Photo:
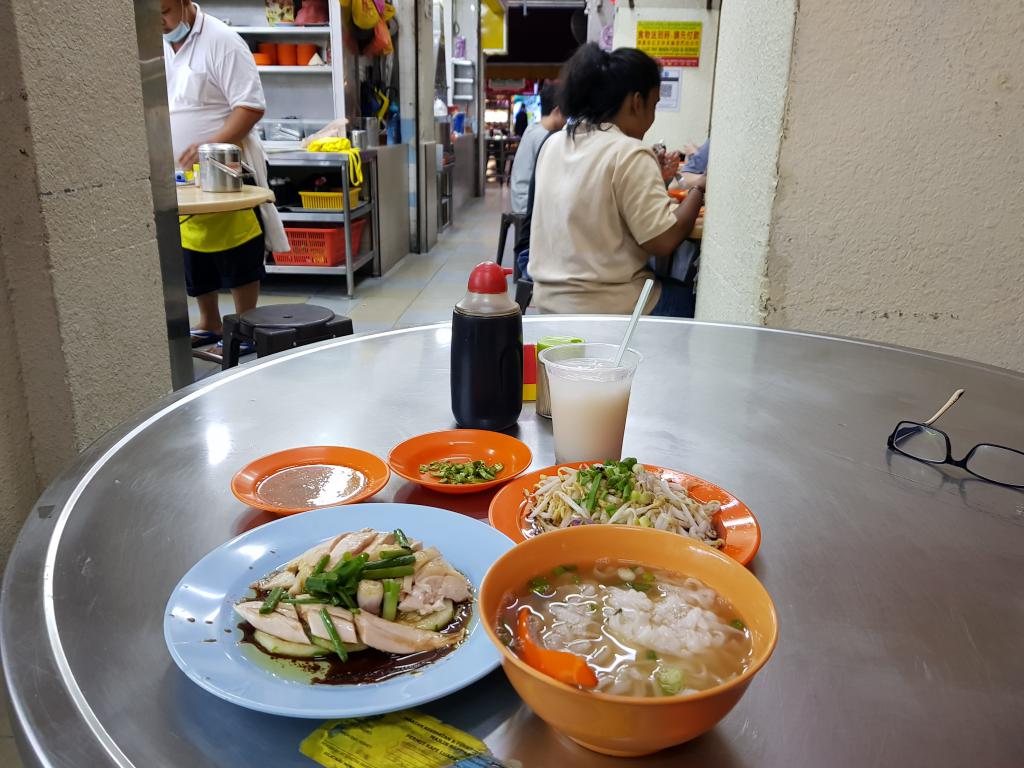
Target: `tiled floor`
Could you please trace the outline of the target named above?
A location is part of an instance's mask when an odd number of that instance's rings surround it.
[[[464,295],[470,271],[478,262],[495,258],[500,213],[508,207],[508,188],[488,185],[486,195],[469,203],[457,216],[456,223],[440,235],[438,242],[429,253],[408,255],[387,274],[379,278],[365,277],[358,279],[354,299],[347,298],[344,278],[271,275],[263,284],[260,304],[307,302],[324,306],[352,319],[357,333],[386,330],[449,320],[455,303]],[[217,365],[196,360],[197,379],[218,370]],[[222,314],[233,312],[230,294],[221,295]],[[190,313],[193,323],[199,317],[194,303],[190,301]],[[506,250],[504,265],[511,266],[511,245]]]
[[[310,302],[325,306],[352,318],[357,333],[376,331],[448,320],[455,304],[464,294],[470,269],[481,261],[495,259],[500,212],[507,207],[507,189],[489,185],[486,196],[471,202],[459,216],[455,225],[441,235],[435,248],[426,254],[410,254],[384,277],[359,279],[353,300],[346,297],[343,278],[301,278],[274,276],[265,284],[261,304],[276,303]],[[20,768],[9,719],[5,687],[0,682],[0,768]],[[197,379],[219,370],[219,365],[196,360]],[[233,312],[230,294],[221,296],[222,313]],[[511,265],[511,248],[506,248],[505,266]],[[197,317],[194,304],[189,304],[193,322]]]

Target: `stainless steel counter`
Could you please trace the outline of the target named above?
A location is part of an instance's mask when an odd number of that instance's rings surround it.
[[[959,454],[982,440],[1024,447],[1024,376],[972,363],[875,345],[750,328],[644,320],[634,342],[647,356],[637,375],[625,445],[626,454],[698,474],[736,493],[760,519],[764,542],[751,567],[777,602],[781,628],[779,647],[737,708],[712,732],[688,745],[648,758],[625,761],[590,754],[556,734],[521,705],[500,673],[424,709],[485,739],[497,756],[517,759],[529,768],[568,766],[1007,766],[1024,764],[1024,655],[1019,650],[1024,631],[1024,494],[888,455],[884,441],[898,419],[925,419],[959,386],[968,393],[942,421]],[[27,520],[6,572],[0,609],[3,663],[20,742],[30,766],[310,766],[297,747],[317,723],[258,714],[225,703],[192,685],[171,662],[162,639],[162,610],[172,586],[195,561],[230,537],[268,519],[233,500],[228,483],[236,469],[257,456],[300,444],[355,445],[381,455],[410,435],[452,426],[448,389],[449,328],[438,326],[333,341],[235,369],[175,394],[99,441],[47,489]],[[617,342],[626,322],[616,318],[540,318],[526,320],[526,341],[551,333]],[[490,497],[435,497],[394,479],[376,499],[420,502],[483,515]],[[536,468],[553,462],[551,428],[526,407],[517,434],[533,448]]]

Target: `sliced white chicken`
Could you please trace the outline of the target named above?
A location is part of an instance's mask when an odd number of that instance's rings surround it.
[[[313,547],[289,562],[284,568],[293,572],[297,572],[304,566],[312,568],[321,560],[323,556],[330,553],[342,538],[348,535],[348,533],[342,533]]]
[[[290,604],[278,604],[274,611],[268,614],[261,614],[259,610],[263,601],[248,601],[235,605],[235,611],[255,628],[273,636],[292,643],[309,645],[310,642],[299,619],[294,606]]]
[[[446,599],[456,603],[469,599],[470,593],[469,583],[464,576],[453,569],[442,559],[433,561],[418,572],[411,588],[404,593],[398,607],[400,611],[417,613],[425,615],[441,610]]]
[[[300,604],[298,608],[312,635],[327,640],[331,639],[327,628],[320,613],[321,608],[326,607],[341,640],[345,643],[354,644],[359,642],[353,622],[353,614],[342,608],[317,604]]]
[[[263,592],[272,590],[278,587],[288,590],[292,587],[295,581],[295,573],[288,570],[283,570],[255,582],[250,585],[253,589]]]
[[[356,556],[375,540],[378,534],[372,529],[366,528],[359,531],[343,535],[331,550],[327,569],[334,568],[342,559],[346,552]]]
[[[370,561],[379,560],[379,552],[386,550],[392,550],[396,548],[394,533],[379,533],[375,539],[362,551],[368,555]]]
[[[415,562],[413,564],[416,573],[428,563],[437,558],[440,557],[440,551],[433,547],[428,547],[430,548],[423,549],[414,553]]]
[[[360,609],[376,615],[380,614],[384,593],[383,582],[376,580],[363,580],[358,583],[357,590],[357,602]]]
[[[405,654],[439,649],[458,642],[462,639],[463,633],[443,634],[388,621],[365,612],[361,612],[353,617],[357,633],[362,643],[385,652]]]
[[[425,588],[413,586],[412,590],[402,598],[398,605],[398,610],[404,613],[414,613],[424,616],[441,611],[445,604],[445,598]]]

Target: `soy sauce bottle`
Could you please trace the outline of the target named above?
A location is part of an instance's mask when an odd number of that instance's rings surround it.
[[[508,295],[506,277],[513,270],[504,268],[493,262],[483,262],[473,269],[469,279],[467,295],[456,305],[453,314],[451,352],[451,390],[453,414],[459,427],[495,430],[507,429],[517,422],[522,406],[523,372],[522,319],[520,308]]]

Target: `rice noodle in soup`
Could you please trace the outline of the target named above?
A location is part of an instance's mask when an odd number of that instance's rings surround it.
[[[601,560],[591,566],[566,564],[532,578],[520,593],[507,595],[498,623],[498,631],[516,652],[517,616],[525,608],[533,615],[528,623],[531,640],[547,649],[572,653],[585,658],[597,677],[597,692],[631,696],[683,695],[713,688],[742,674],[752,662],[752,645],[749,631],[727,600],[696,578],[621,561]]]

